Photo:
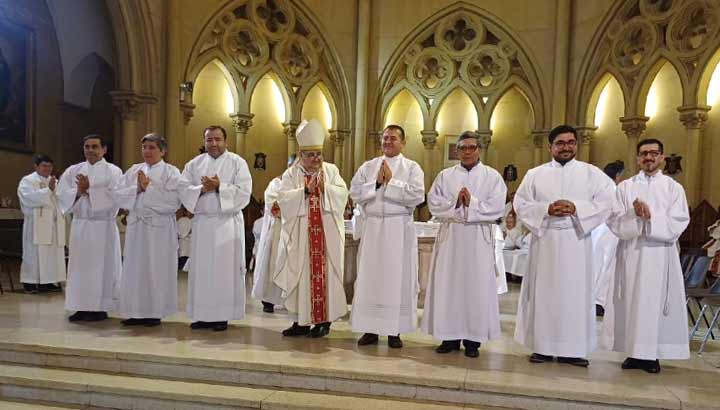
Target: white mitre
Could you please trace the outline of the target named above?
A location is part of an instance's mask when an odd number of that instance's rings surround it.
[[[299,125],[296,132],[296,137],[300,150],[307,151],[322,151],[326,131],[320,122],[315,119],[303,120]]]

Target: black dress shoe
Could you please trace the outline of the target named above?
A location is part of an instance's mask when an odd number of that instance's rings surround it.
[[[269,302],[262,301],[263,308],[263,312],[268,313],[274,313],[274,304]]]
[[[39,291],[39,287],[37,284],[27,283],[23,283],[23,286],[25,293],[30,294],[37,294]]]
[[[532,353],[532,354],[528,360],[532,363],[539,363],[550,362],[554,361],[553,356],[544,355],[537,353]]]
[[[659,362],[659,360],[645,360],[628,357],[624,361],[621,366],[622,369],[640,369],[645,371],[649,373],[660,373],[661,369]]]
[[[310,326],[299,326],[297,322],[294,322],[292,326],[282,331],[282,335],[288,337],[294,337],[308,335],[310,332]]]
[[[358,340],[357,344],[360,346],[375,344],[378,344],[379,338],[380,337],[376,334],[372,333],[366,333]]]
[[[436,348],[435,351],[442,354],[449,353],[453,351],[457,351],[460,350],[460,340],[446,340],[441,343],[441,345]]]
[[[388,346],[391,348],[401,348],[403,347],[403,343],[399,335],[395,336],[388,335]]]
[[[147,327],[152,327],[157,326],[161,324],[161,319],[159,318],[147,318],[145,319],[144,320],[144,326]]]
[[[90,312],[86,312],[86,318],[82,320],[91,322],[100,321],[106,320],[108,317],[107,312],[101,311],[94,311]]]
[[[46,287],[47,291],[52,292],[62,292],[63,289],[61,285],[57,284],[55,284],[49,283],[51,284],[47,284]]]
[[[227,330],[228,326],[228,322],[226,321],[218,321],[216,322],[212,322],[212,327],[213,331],[223,331]]]
[[[137,318],[130,318],[128,319],[120,321],[122,325],[127,326],[135,326],[144,325],[145,323],[145,319]]]
[[[582,358],[570,357],[562,357],[558,356],[558,363],[567,364],[580,367],[588,367],[589,363],[590,362],[586,359]]]
[[[191,322],[190,328],[195,330],[202,329],[207,329],[211,327],[212,326],[211,322],[197,321],[192,323]]]
[[[468,357],[475,358],[479,356],[479,348],[481,345],[481,343],[465,339],[464,341],[463,339],[463,345],[465,349],[464,355]]]
[[[72,315],[68,317],[69,322],[85,321],[89,312],[83,311],[78,311]]]
[[[316,324],[310,331],[308,335],[308,337],[315,338],[320,338],[325,336],[329,334],[330,330],[331,323],[329,322],[323,322],[325,323]]]
[[[603,306],[598,304],[596,304],[596,316],[600,317],[604,317],[605,313],[605,310]]]

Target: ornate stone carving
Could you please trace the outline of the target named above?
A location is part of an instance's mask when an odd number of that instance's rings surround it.
[[[113,106],[120,115],[123,120],[131,120],[133,121],[138,120],[142,104],[151,104],[157,102],[157,98],[146,94],[140,94],[130,91],[111,91],[109,94],[111,95]]]
[[[594,133],[599,127],[577,127],[576,130],[578,135],[579,143],[582,145],[590,145],[594,137]]]
[[[259,70],[267,63],[270,53],[269,44],[256,28],[248,20],[236,20],[225,32],[223,38],[223,51],[235,61],[239,70],[243,72],[248,73]]]
[[[342,147],[344,144],[345,140],[349,135],[350,131],[348,130],[344,130],[333,129],[329,130],[331,142],[332,141],[336,147]]]
[[[292,83],[299,84],[310,82],[316,76],[319,66],[319,56],[318,52],[310,41],[305,37],[296,34],[292,34],[277,44],[275,52],[275,59],[283,73]]]
[[[637,69],[644,63],[646,58],[659,46],[659,36],[656,28],[653,24],[641,17],[635,17],[627,22],[620,31],[615,39],[612,50],[612,59],[617,67],[626,72],[633,71]]]
[[[646,117],[624,117],[620,118],[621,128],[628,138],[637,139],[644,132],[646,128],[646,124],[650,117]]]
[[[274,41],[279,41],[287,35],[292,32],[295,26],[295,15],[293,9],[287,0],[251,0],[248,5],[248,14],[250,18],[265,35],[270,39]]]
[[[194,110],[196,107],[196,105],[188,102],[180,102],[180,110],[182,111],[183,115],[184,124],[188,125],[191,119],[194,115]]]
[[[703,125],[708,119],[708,112],[711,108],[708,106],[700,106],[696,107],[682,107],[678,108],[679,116],[680,120],[687,129],[701,129]]]
[[[230,115],[234,127],[237,133],[246,134],[249,129],[252,125],[252,119],[254,116],[254,114],[248,113],[236,113]]]
[[[710,7],[708,2],[701,0],[696,0],[688,3],[676,13],[674,15],[667,28],[666,35],[666,40],[668,48],[684,57],[696,56],[703,52],[706,48],[715,38],[720,28],[720,15],[717,7]]]
[[[498,46],[492,45],[483,45],[469,57],[463,60],[460,69],[460,74],[463,79],[474,86],[482,94],[489,94],[498,89],[503,85],[509,76],[510,72],[510,62],[505,54]]]
[[[423,145],[427,149],[432,149],[437,145],[438,132],[434,130],[421,130],[422,140]]]
[[[479,143],[479,147],[483,150],[487,150],[487,149],[491,143],[492,139],[491,138],[493,131],[491,130],[477,130],[475,131],[480,137],[478,143]]]
[[[531,133],[531,137],[534,148],[543,148],[547,143],[547,138],[550,130],[533,130]]]
[[[418,54],[411,64],[408,65],[407,73],[407,77],[421,88],[426,95],[432,96],[436,95],[452,82],[455,75],[455,64],[447,55],[437,48],[431,47],[424,50]]]
[[[293,121],[290,122],[282,123],[283,127],[283,132],[288,140],[292,141],[296,140],[296,130],[299,124],[299,122]]]
[[[639,5],[640,11],[643,16],[653,21],[663,22],[670,18],[674,10],[674,6],[680,2],[676,0],[640,0]]]
[[[476,47],[485,42],[486,32],[483,25],[470,16],[464,13],[460,13],[446,19],[439,23],[435,30],[434,38],[436,46],[442,50],[449,53],[454,56],[461,57],[471,53]]]

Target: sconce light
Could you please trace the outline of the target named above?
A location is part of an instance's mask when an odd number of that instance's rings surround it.
[[[193,83],[188,81],[189,82],[185,82],[181,83],[179,87],[180,91],[180,102],[185,102],[192,93],[193,91]]]

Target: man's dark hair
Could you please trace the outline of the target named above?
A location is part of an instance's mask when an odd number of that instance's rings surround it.
[[[664,154],[664,146],[662,142],[660,140],[652,138],[648,138],[640,141],[637,145],[636,150],[636,152],[638,155],[640,151],[640,147],[644,145],[655,144],[659,145],[659,150],[661,154]]]
[[[609,177],[614,180],[616,176],[623,172],[624,168],[624,164],[622,160],[618,160],[607,164],[603,169],[604,173]]]
[[[458,144],[462,141],[466,139],[475,139],[479,147],[480,144],[480,140],[481,136],[477,132],[468,130],[461,133],[458,137],[456,143]]]
[[[553,144],[554,140],[561,134],[568,133],[572,133],[577,141],[577,132],[575,128],[571,126],[567,125],[559,125],[551,130],[548,137],[549,144]]]
[[[83,138],[83,144],[87,141],[91,139],[98,139],[100,142],[101,147],[105,148],[107,147],[107,143],[106,142],[100,134],[89,134]]]
[[[222,126],[218,125],[211,125],[204,129],[203,134],[203,139],[208,131],[221,130],[222,134],[223,134],[224,140],[227,140],[227,133],[225,129]]]
[[[167,142],[164,137],[156,133],[152,133],[145,135],[141,140],[141,144],[147,141],[155,143],[161,151],[166,151],[167,149]]]
[[[33,164],[37,166],[44,162],[47,163],[53,164],[54,163],[52,159],[48,156],[44,154],[34,154],[32,158]]]
[[[388,130],[394,130],[399,132],[401,138],[404,142],[406,138],[404,129],[399,125],[393,124],[389,124],[391,125],[387,125],[383,130],[383,133]]]

